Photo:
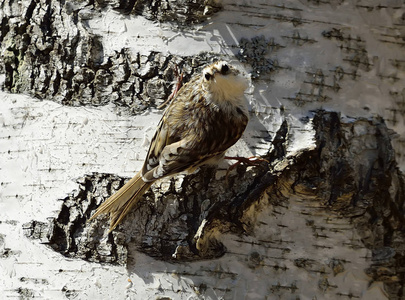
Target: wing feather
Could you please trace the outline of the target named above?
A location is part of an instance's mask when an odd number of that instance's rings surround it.
[[[195,104],[195,108],[191,113],[185,108],[187,104],[183,101],[178,101],[173,109],[168,109],[162,118],[154,137],[147,155],[142,171],[142,177],[146,182],[150,182],[166,176],[185,171],[190,168],[194,168],[205,163],[208,160],[216,156],[220,156],[230,147],[239,140],[247,124],[248,118],[240,109],[234,108],[234,115],[228,115],[215,107]]]

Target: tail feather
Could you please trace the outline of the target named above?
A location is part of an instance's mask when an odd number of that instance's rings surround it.
[[[135,176],[131,179],[113,195],[109,198],[103,203],[99,206],[96,212],[90,219],[91,220],[102,214],[110,213],[110,227],[109,231],[112,231],[123,219],[130,211],[135,205],[142,197],[144,193],[148,190],[152,183],[147,183],[143,181],[139,171]]]

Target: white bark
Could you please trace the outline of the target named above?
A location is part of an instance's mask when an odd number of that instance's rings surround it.
[[[275,1],[223,1],[222,9],[202,24],[179,25],[163,19],[158,23],[139,15],[124,15],[108,6],[99,9],[86,7],[82,4],[51,4],[62,11],[60,20],[55,21],[54,38],[69,40],[69,36],[80,36],[72,65],[59,61],[60,50],[49,48],[49,40],[41,39],[41,16],[46,15],[45,2],[38,2],[27,30],[31,37],[31,47],[50,50],[52,70],[29,61],[10,63],[16,56],[16,40],[6,35],[1,44],[3,73],[10,74],[7,65],[17,72],[12,90],[29,95],[0,92],[0,295],[5,298],[84,299],[269,299],[399,299],[404,296],[404,274],[400,264],[405,256],[403,230],[404,183],[401,171],[405,170],[404,145],[405,57],[403,36],[405,7],[401,1],[372,2],[340,1],[306,1],[286,3]],[[195,232],[188,232],[186,213],[178,214],[187,204],[182,196],[195,195],[183,189],[184,177],[163,181],[155,186],[145,205],[114,236],[115,246],[120,247],[119,265],[85,261],[69,252],[67,258],[47,245],[46,233],[28,234],[40,239],[27,239],[27,226],[34,229],[33,220],[47,224],[48,220],[60,216],[62,204],[73,203],[93,173],[131,177],[141,166],[151,137],[162,112],[151,107],[147,99],[157,103],[163,101],[170,67],[165,66],[165,59],[171,55],[180,63],[187,57],[200,63],[213,57],[225,57],[254,75],[247,97],[253,115],[246,133],[230,153],[243,156],[274,154],[270,172],[252,168],[231,178],[236,186],[228,189],[220,177],[207,183],[212,189],[208,193],[240,197],[239,191],[247,192],[247,204],[238,206],[235,224],[230,211],[209,210],[220,200],[200,197]],[[164,249],[164,234],[175,234],[178,241],[189,240],[187,236],[198,232],[197,247],[203,260],[192,256],[188,244],[179,244],[176,251],[178,262],[150,252],[143,246],[150,242],[154,249]],[[20,7],[21,15],[15,15],[17,2],[9,1],[14,7],[3,5],[0,18],[11,24],[22,20],[28,5]],[[83,223],[77,233],[81,240],[102,236],[101,220],[93,225]],[[379,205],[369,192],[384,180],[388,181],[386,194],[377,195],[383,203]],[[138,84],[144,84],[142,95],[128,105],[137,115],[131,115],[128,108],[116,106],[134,99],[134,93],[127,97],[125,93],[139,89]],[[71,80],[81,89],[67,104],[80,106],[65,106]],[[352,174],[346,170],[331,171],[337,159],[353,167]],[[94,64],[104,66],[94,71],[93,86],[84,80]],[[105,257],[111,257],[109,239],[100,241]],[[57,71],[72,68],[72,78],[58,78]],[[164,69],[162,78],[150,76],[157,65]],[[93,196],[99,201],[111,191],[99,189]],[[86,203],[67,215],[73,222]],[[317,108],[338,113],[334,115],[312,113]],[[195,65],[184,63],[186,74],[192,75]],[[235,55],[244,48],[245,62],[239,62]],[[359,194],[354,208],[350,204],[354,189]],[[251,185],[257,187],[258,196],[249,194]],[[220,198],[230,207],[238,201]],[[219,248],[224,249],[223,257],[206,258],[220,253]],[[389,241],[384,236],[388,226],[392,234]],[[336,189],[355,186],[352,190],[340,190],[334,199]],[[182,261],[182,251],[194,260]],[[158,59],[149,59],[150,52],[158,52]],[[316,180],[313,171],[318,162],[320,167]],[[286,141],[278,143],[275,139],[278,134]],[[133,70],[130,77],[125,68],[129,65]],[[391,140],[395,151],[395,159],[390,148]],[[156,248],[159,237],[163,247]],[[325,141],[324,149],[319,146],[319,141]],[[10,79],[1,75],[6,85]]]

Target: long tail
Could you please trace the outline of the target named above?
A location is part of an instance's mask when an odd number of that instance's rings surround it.
[[[130,211],[135,205],[142,197],[144,193],[148,190],[152,183],[147,183],[143,181],[139,171],[137,174],[114,194],[98,207],[97,211],[95,213],[90,219],[91,220],[95,218],[101,214],[110,213],[110,227],[109,232],[111,232],[123,219]]]

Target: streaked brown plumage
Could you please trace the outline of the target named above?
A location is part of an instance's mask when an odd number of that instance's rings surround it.
[[[238,141],[245,129],[248,121],[248,113],[244,93],[247,86],[247,80],[241,76],[239,71],[225,62],[221,61],[212,64],[204,68],[202,74],[196,75],[180,89],[164,113],[157,127],[142,169],[116,193],[104,202],[97,210],[92,219],[103,213],[111,213],[110,231],[114,229],[135,205],[154,182],[158,179],[184,171],[192,172],[201,165],[215,162],[223,157],[226,150]]]

